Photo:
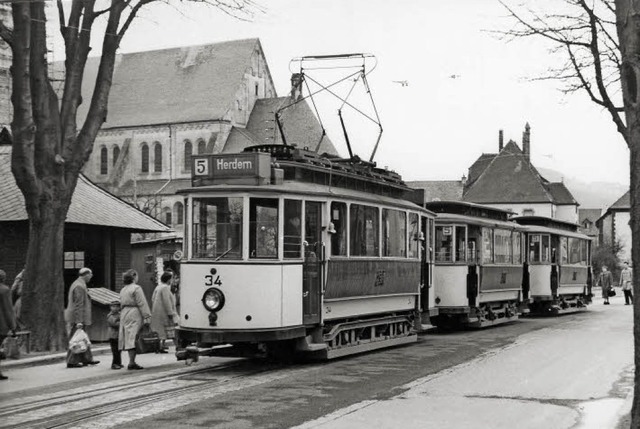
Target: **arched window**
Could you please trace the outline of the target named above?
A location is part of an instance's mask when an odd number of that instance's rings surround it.
[[[206,144],[204,140],[200,139],[199,139],[197,143],[198,149],[198,154],[204,154],[206,151]]]
[[[172,226],[172,212],[170,208],[169,207],[165,207],[163,210],[163,219],[162,219],[166,225],[171,226]]]
[[[104,175],[108,174],[108,152],[107,147],[103,146],[100,151],[100,175]]]
[[[184,170],[186,171],[190,171],[191,169],[191,157],[193,153],[193,148],[192,143],[188,140],[185,141],[184,152]]]
[[[161,172],[162,170],[162,146],[159,142],[155,142],[154,151],[154,172]]]
[[[143,143],[141,147],[141,169],[142,173],[148,173],[149,171],[149,148],[147,144]]]
[[[174,205],[174,213],[175,225],[182,225],[184,221],[184,207],[182,203],[177,201]]]
[[[120,149],[117,145],[113,147],[113,158],[112,162],[114,166],[115,165],[117,161],[120,154]]]

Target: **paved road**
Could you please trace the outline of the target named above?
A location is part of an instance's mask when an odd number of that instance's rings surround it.
[[[116,404],[111,408],[100,410],[105,413],[77,423],[74,427],[229,428],[281,428],[297,426],[301,428],[392,428],[418,424],[422,428],[475,426],[480,427],[566,428],[577,427],[607,428],[616,417],[632,384],[632,309],[615,300],[612,306],[593,305],[588,312],[556,318],[524,319],[514,323],[480,331],[448,332],[429,331],[415,344],[342,359],[325,363],[288,366],[270,366],[260,362],[243,362],[240,366],[221,370],[219,365],[238,361],[207,358],[190,368],[166,360],[152,366],[146,374],[117,373],[102,369],[65,370],[60,364],[51,367],[47,382],[30,380],[6,395],[0,389],[0,401],[5,407],[7,398],[27,400],[39,393],[48,398],[77,392],[83,400],[74,402],[74,407],[90,409],[104,403]],[[16,370],[8,374],[19,378],[47,370],[43,368]],[[44,406],[34,412],[45,415],[52,410]],[[0,427],[10,424],[0,417]],[[146,355],[140,359],[162,359]]]

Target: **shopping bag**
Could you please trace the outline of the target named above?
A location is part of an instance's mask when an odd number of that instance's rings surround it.
[[[160,350],[160,341],[159,336],[157,332],[151,330],[150,326],[144,324],[143,326],[136,336],[136,353],[140,354],[156,352]]]
[[[78,354],[86,352],[91,344],[88,336],[83,329],[77,329],[72,337],[69,342],[69,350],[74,354]]]
[[[608,296],[611,297],[616,295],[616,291],[612,288],[611,287],[608,291]]]

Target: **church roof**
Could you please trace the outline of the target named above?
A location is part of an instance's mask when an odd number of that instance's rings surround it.
[[[66,222],[69,223],[95,225],[125,229],[140,232],[166,232],[170,230],[167,226],[128,204],[94,184],[84,176],[80,174],[67,215]],[[0,149],[0,222],[7,221],[24,221],[28,219],[23,196],[16,183],[11,170],[11,148],[3,145]]]
[[[258,38],[210,44],[122,54],[117,55],[109,100],[108,113],[103,129],[120,127],[213,120],[222,119],[232,105],[244,74],[251,65],[251,57],[255,49],[263,52]],[[83,83],[82,94],[85,101],[79,108],[79,118],[83,119],[86,115],[94,86],[100,58],[91,56],[87,61]],[[55,63],[60,70],[63,64]]]

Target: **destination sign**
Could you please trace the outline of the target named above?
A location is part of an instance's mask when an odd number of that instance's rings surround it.
[[[192,156],[192,175],[196,178],[227,179],[240,178],[269,178],[271,157],[269,153],[239,153],[235,154],[201,155]]]

